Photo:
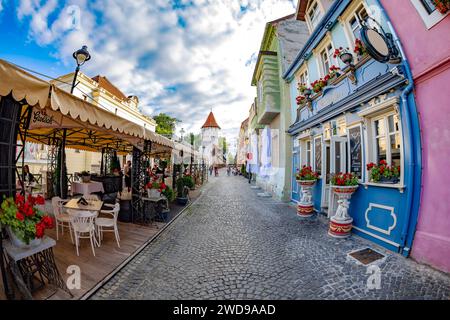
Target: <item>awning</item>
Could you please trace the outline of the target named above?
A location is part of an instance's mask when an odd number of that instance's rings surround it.
[[[6,96],[11,93],[16,101],[24,101],[33,108],[28,135],[31,141],[48,144],[51,138],[61,138],[61,129],[67,129],[67,135],[66,139],[67,147],[90,151],[99,151],[105,147],[110,147],[122,152],[130,152],[133,146],[142,148],[144,140],[152,141],[152,152],[159,155],[170,154],[175,145],[172,141],[141,126],[118,116],[93,104],[83,100],[54,86],[47,82],[37,78],[9,63],[0,59],[0,96]]]

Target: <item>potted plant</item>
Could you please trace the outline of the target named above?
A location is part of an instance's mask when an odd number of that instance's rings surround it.
[[[333,56],[334,58],[339,57],[344,64],[348,65],[352,64],[353,60],[353,56],[352,55],[349,51],[349,48],[345,48],[339,47],[337,50],[336,48]]]
[[[185,181],[184,177],[180,177],[177,181],[176,183],[177,189],[177,196],[176,200],[179,205],[186,205],[188,202],[188,196],[189,188],[185,185]]]
[[[329,73],[330,79],[338,78],[340,75],[340,68],[334,65],[332,65],[329,69]]]
[[[361,40],[357,38],[355,41],[354,53],[356,53],[359,58],[360,58],[366,55],[367,53],[367,51],[363,44]]]
[[[312,194],[311,189],[315,184],[319,176],[317,172],[312,171],[311,166],[303,166],[301,170],[297,170],[296,179],[297,183],[301,186],[302,190],[302,195],[299,203],[297,207],[297,212],[298,216],[303,217],[309,217],[313,215],[314,209],[312,199]]]
[[[167,198],[169,202],[172,202],[175,198],[175,193],[173,189],[171,187],[167,186],[162,192],[162,196],[163,195]]]
[[[85,183],[89,183],[91,180],[91,174],[87,171],[82,171],[80,175],[81,175],[82,182]]]
[[[30,195],[26,198],[21,195],[17,195],[15,200],[12,198],[4,198],[0,208],[0,225],[5,226],[13,245],[19,248],[27,249],[39,245],[45,233],[45,230],[53,228],[54,224],[54,220],[37,207],[40,206],[45,205],[45,199],[41,196],[34,197]]]
[[[306,97],[304,96],[299,96],[296,98],[297,104],[298,106],[303,105],[306,101]]]
[[[343,238],[350,236],[351,232],[353,219],[348,215],[348,211],[350,204],[349,200],[354,192],[356,191],[359,185],[358,177],[352,173],[339,173],[331,176],[331,183],[333,191],[338,196],[338,207],[335,214],[331,217],[330,221],[328,234],[334,237]]]
[[[400,166],[391,165],[393,166],[388,166],[386,160],[381,160],[379,164],[371,163],[367,164],[367,169],[369,172],[370,181],[373,182],[388,183],[395,184],[399,182],[400,172]]]
[[[311,84],[312,88],[314,92],[314,93],[318,93],[322,91],[323,88],[327,85],[329,78],[328,74],[325,78],[321,78],[317,80],[312,83]]]
[[[299,83],[298,86],[298,90],[301,95],[303,95],[307,96],[311,94],[311,89],[307,87],[308,86],[304,83]]]
[[[186,174],[183,178],[186,186],[190,189],[193,190],[195,190],[195,182],[193,178],[190,174]]]
[[[149,182],[145,187],[148,193],[148,197],[151,198],[156,198],[160,197],[161,194],[167,187],[164,182],[159,182],[156,180]]]
[[[441,14],[445,14],[449,9],[450,11],[450,0],[434,0],[435,5],[437,9]]]

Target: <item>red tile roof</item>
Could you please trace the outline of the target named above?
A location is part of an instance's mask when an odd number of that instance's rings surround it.
[[[127,100],[127,96],[120,90],[115,86],[105,77],[98,75],[94,77],[91,79],[95,81],[100,85],[98,86],[104,89],[118,98],[122,100]]]
[[[221,129],[217,123],[213,113],[214,112],[210,112],[207,119],[205,123],[202,127],[202,129],[205,128],[217,128]]]

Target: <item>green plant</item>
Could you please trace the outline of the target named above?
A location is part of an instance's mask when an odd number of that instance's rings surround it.
[[[334,174],[331,178],[331,184],[335,186],[357,186],[359,182],[358,179],[357,175],[356,175],[352,173],[336,173],[338,174]]]
[[[184,185],[188,187],[189,188],[194,188],[195,186],[195,182],[192,176],[190,175],[186,175],[183,177],[184,181]]]
[[[367,165],[367,169],[369,172],[370,176],[370,180],[374,182],[378,182],[383,179],[383,178],[388,180],[393,179],[398,179],[400,176],[400,166],[388,166],[386,161],[382,159],[378,165],[374,163],[370,163]]]
[[[83,171],[79,174],[82,176],[88,176],[91,174],[87,171]]]
[[[12,198],[4,198],[0,208],[0,223],[5,226],[9,226],[17,237],[27,244],[36,238],[42,238],[46,229],[51,229],[54,225],[54,220],[36,207],[36,205],[45,205],[45,200],[42,196],[34,197],[29,195],[27,199],[21,195],[17,195],[15,200]]]
[[[168,200],[170,202],[174,200],[175,198],[175,194],[174,190],[170,187],[168,186],[162,193]]]
[[[176,183],[177,191],[177,197],[182,198],[186,197],[185,184],[184,177],[183,179],[182,177],[178,179]]]

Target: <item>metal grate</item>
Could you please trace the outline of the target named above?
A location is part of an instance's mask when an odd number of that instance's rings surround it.
[[[385,257],[384,255],[380,253],[369,248],[365,248],[348,254],[350,255],[350,256],[365,265],[367,265],[381,259]]]

